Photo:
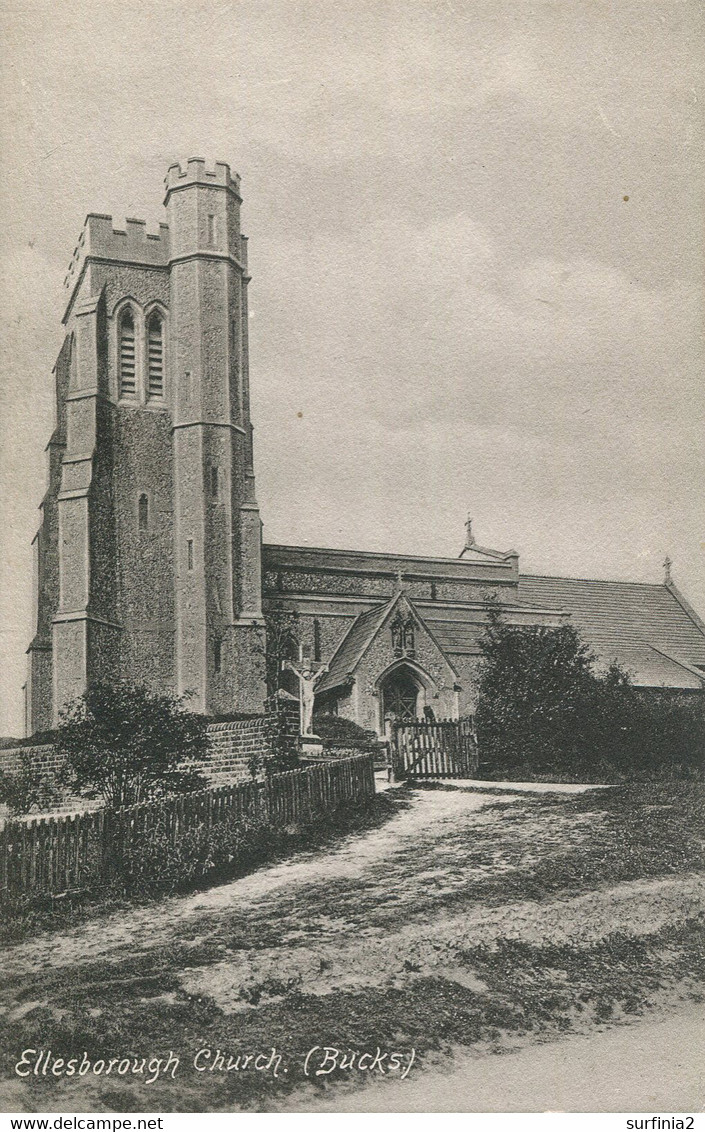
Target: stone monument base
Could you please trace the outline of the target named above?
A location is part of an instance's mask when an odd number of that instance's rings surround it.
[[[301,758],[318,758],[322,757],[324,750],[324,744],[322,739],[318,736],[311,734],[306,735],[301,735],[299,739]]]

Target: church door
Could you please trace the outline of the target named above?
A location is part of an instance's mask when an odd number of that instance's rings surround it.
[[[418,686],[406,671],[402,669],[394,673],[384,685],[383,690],[385,719],[393,719],[402,723],[413,722],[417,717]]]

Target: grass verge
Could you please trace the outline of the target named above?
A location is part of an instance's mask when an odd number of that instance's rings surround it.
[[[171,892],[180,893],[202,890],[215,884],[224,883],[302,851],[330,848],[351,834],[362,833],[378,828],[409,804],[408,792],[401,792],[377,795],[367,803],[349,807],[321,816],[313,823],[272,830],[269,836],[261,839],[255,851],[239,857],[228,866],[215,869],[205,877],[172,887]],[[18,900],[3,907],[0,925],[0,945],[8,945],[44,931],[60,930],[83,921],[162,900],[165,893],[151,892],[132,892],[127,894],[119,885],[73,895]]]
[[[132,1056],[166,1056],[173,1050],[181,1060],[178,1078],[147,1085],[139,1079],[59,1080],[33,1078],[23,1097],[27,1111],[110,1109],[114,1111],[225,1111],[242,1108],[265,1109],[304,1082],[303,1063],[307,1050],[328,1044],[342,1050],[416,1050],[418,1066],[440,1051],[446,1060],[456,1046],[503,1050],[528,1037],[551,1037],[637,1016],[670,997],[672,1001],[702,1001],[705,963],[702,922],[690,921],[638,940],[618,933],[590,946],[537,947],[499,938],[493,946],[469,949],[462,957],[461,968],[445,977],[410,976],[403,986],[311,997],[286,988],[280,1001],[236,1016],[224,1014],[211,999],[187,996],[168,971],[107,986],[96,980],[65,986],[50,1008],[35,1006],[5,1027],[0,1043],[3,1064],[12,1065],[22,1049],[39,1045],[63,1058],[87,1053],[89,1059]],[[198,1074],[191,1065],[195,1052],[204,1047],[236,1053],[267,1051],[273,1046],[282,1053],[288,1072],[276,1079],[260,1073]],[[336,1071],[316,1084],[320,1089],[340,1086],[349,1075]]]

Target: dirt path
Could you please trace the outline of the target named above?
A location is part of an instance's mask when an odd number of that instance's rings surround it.
[[[630,1021],[644,1012],[666,1015],[697,999],[701,949],[694,918],[705,908],[705,878],[695,872],[699,863],[680,795],[633,801],[629,812],[608,791],[547,793],[475,792],[460,785],[453,789],[389,789],[366,817],[368,828],[206,891],[145,904],[12,946],[1,956],[4,981],[0,1011],[7,1065],[18,1049],[41,1047],[120,1058],[125,1050],[177,1052],[184,1065],[178,1083],[104,1080],[6,1082],[20,1110],[217,1111],[280,1107],[306,1108],[304,1052],[332,1042],[348,1049],[418,1049],[418,1066],[402,1085],[385,1078],[368,1096],[358,1079],[321,1081],[313,1099],[321,1108],[442,1110],[451,1102],[462,1110],[620,1107],[615,1094],[580,1095],[575,1079],[606,1081],[611,1057],[626,1070],[640,1032]],[[188,1066],[202,1044],[231,1051],[281,1050],[291,1070],[285,1082],[255,1076],[205,1077]],[[594,1034],[596,1045],[557,1041],[535,1045],[561,1033]],[[608,1023],[616,1026],[612,1055],[594,1031]],[[668,1030],[669,1078],[680,1083],[673,1036]],[[687,1107],[691,1069],[686,1066],[680,1106]],[[643,1037],[645,1065],[659,1041]],[[633,1077],[628,1108],[634,1106],[641,1080]],[[495,1057],[489,1051],[516,1047],[519,1041],[527,1048]],[[643,1098],[661,1097],[666,1108],[677,1102],[653,1090]],[[499,1080],[509,1084],[496,1104]]]
[[[7,949],[2,962],[6,977],[102,961],[118,967],[125,959],[171,947],[190,950],[194,956],[176,968],[183,989],[191,995],[210,995],[225,1013],[248,1011],[254,1002],[277,1001],[283,984],[317,996],[364,987],[396,985],[416,976],[438,976],[468,985],[472,978],[458,961],[465,949],[503,937],[535,944],[597,941],[615,930],[644,935],[697,914],[705,905],[705,877],[681,876],[636,880],[550,900],[518,900],[489,904],[466,897],[467,885],[498,877],[537,858],[539,835],[542,853],[578,842],[596,820],[593,814],[550,822],[511,821],[518,796],[481,794],[458,790],[414,791],[406,807],[381,828],[351,837],[333,851],[301,853],[287,861],[192,896],[174,898],[84,924],[69,932],[48,934]]]
[[[643,1020],[624,1026],[525,1048],[501,1055],[474,1056],[460,1049],[444,1070],[429,1070],[415,1077],[412,1072],[406,1080],[378,1079],[366,1086],[330,1098],[305,1089],[287,1100],[287,1111],[398,1112],[625,1112],[700,1113],[705,1106],[705,1008],[701,1006],[680,1011],[666,1018]]]
[[[482,809],[496,800],[489,795],[443,792],[419,792],[411,806],[381,828],[348,839],[335,851],[302,852],[287,860],[244,877],[193,895],[171,898],[126,912],[120,912],[98,921],[84,923],[69,932],[50,933],[6,949],[3,959],[3,969],[8,976],[40,965],[61,966],[67,963],[91,961],[127,948],[145,950],[173,938],[194,919],[235,910],[243,914],[282,891],[289,893],[314,885],[356,880],[400,851],[413,845],[420,832],[432,823],[441,838],[446,827]]]
[[[366,982],[393,975],[393,953],[398,952],[408,962],[436,967],[446,964],[459,947],[488,941],[500,935],[532,942],[600,939],[607,932],[629,928],[634,934],[657,930],[666,922],[696,914],[705,904],[705,878],[682,876],[634,881],[551,902],[509,901],[495,908],[462,899],[468,884],[510,873],[519,861],[525,867],[553,847],[563,850],[583,840],[595,816],[556,818],[548,831],[540,821],[508,823],[518,796],[482,794],[457,789],[413,792],[408,806],[380,828],[347,838],[338,849],[307,852],[234,881],[188,896],[171,898],[82,924],[68,932],[48,933],[6,949],[2,964],[6,976],[100,960],[116,961],[187,939],[196,944],[216,935],[229,955],[218,969],[209,964],[209,994],[222,984],[224,969],[240,966],[246,983],[279,963],[309,984],[308,967],[318,968],[317,984],[336,984],[335,972],[355,967],[355,957],[364,939]],[[266,938],[259,938],[251,959],[229,943],[228,932],[239,937],[246,922],[277,924],[276,947],[266,950]],[[204,991],[195,972],[188,975],[189,989]]]

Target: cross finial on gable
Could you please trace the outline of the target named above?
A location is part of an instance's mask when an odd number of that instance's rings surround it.
[[[671,573],[672,561],[667,554],[663,564],[664,568],[664,583],[667,585],[672,583],[672,577]]]
[[[466,533],[465,548],[469,549],[473,547],[475,540],[472,531],[472,517],[468,514],[465,524]]]
[[[404,587],[404,579],[403,574],[401,568],[398,568],[396,574],[396,588],[401,591]]]

